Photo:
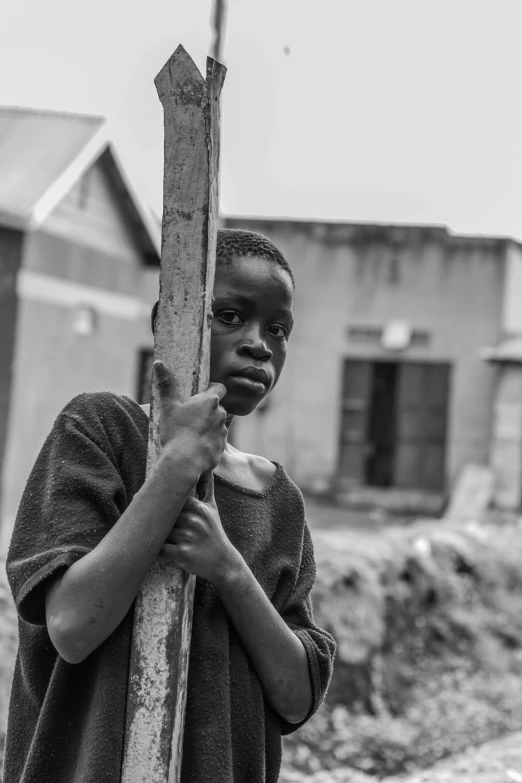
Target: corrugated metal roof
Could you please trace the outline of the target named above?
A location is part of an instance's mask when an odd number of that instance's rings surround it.
[[[43,111],[14,107],[0,107],[0,211],[17,216],[23,221],[28,220],[35,206],[61,174],[67,169],[106,121],[103,117],[89,116]]]

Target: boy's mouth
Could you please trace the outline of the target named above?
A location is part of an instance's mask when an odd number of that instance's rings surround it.
[[[236,377],[242,377],[250,379],[259,382],[263,383],[267,386],[269,385],[270,381],[269,377],[265,370],[251,366],[238,371],[232,374]]]
[[[259,381],[255,381],[250,378],[244,376],[236,375],[231,376],[231,377],[235,383],[251,390],[259,394],[265,394],[267,390],[267,386],[263,383]]]
[[[266,392],[270,385],[270,379],[265,370],[253,367],[247,367],[231,375],[235,382],[245,387],[262,394]]]

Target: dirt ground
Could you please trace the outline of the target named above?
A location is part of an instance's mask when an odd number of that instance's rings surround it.
[[[418,773],[406,776],[385,778],[383,783],[522,783],[522,732],[517,732],[506,737],[495,740],[444,760],[430,768]],[[333,772],[319,772],[309,777],[304,778],[298,775],[282,774],[281,783],[373,783],[377,783],[378,779],[352,770],[339,768]]]
[[[406,775],[384,778],[386,783],[522,783],[522,731],[467,749],[465,752],[451,756],[420,772]],[[409,525],[413,520],[388,517],[384,514],[334,508],[315,499],[306,497],[307,518],[314,537],[320,550],[323,537],[329,539],[344,532],[352,535],[360,532],[361,536],[375,534],[385,527]],[[325,771],[317,773],[309,778],[310,783],[370,783],[379,779],[358,773],[353,770],[339,768],[331,773]]]
[[[305,496],[306,510],[306,517],[312,532],[324,530],[331,531],[350,531],[363,530],[369,532],[379,532],[384,526],[395,525],[404,525],[412,522],[414,518],[400,517],[391,517],[384,512],[378,511],[369,512],[365,510],[361,510],[336,507],[325,501],[309,496]]]
[[[419,773],[405,777],[394,777],[386,779],[386,783],[458,783],[505,783],[522,783],[522,732],[517,732],[506,737],[491,741],[481,746],[469,749],[464,753],[445,759],[429,769]]]

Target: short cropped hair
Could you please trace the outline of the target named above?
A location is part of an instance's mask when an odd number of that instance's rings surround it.
[[[238,229],[219,229],[217,233],[216,260],[216,265],[229,263],[238,258],[259,257],[264,258],[276,264],[287,272],[292,282],[292,285],[295,289],[295,280],[291,268],[282,254],[272,242],[262,234],[248,230]],[[153,333],[159,303],[155,302],[151,315],[151,325]]]
[[[217,233],[216,264],[232,261],[237,258],[241,258],[257,256],[274,262],[287,272],[295,289],[295,280],[290,266],[275,244],[262,234],[253,231],[240,229],[220,229]]]

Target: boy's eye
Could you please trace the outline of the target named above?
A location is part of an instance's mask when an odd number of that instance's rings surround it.
[[[243,322],[241,316],[237,312],[233,311],[223,311],[218,314],[219,319],[223,322],[230,325],[238,325]]]
[[[287,338],[289,334],[289,330],[285,327],[279,324],[273,324],[267,329],[273,337],[281,340]]]

